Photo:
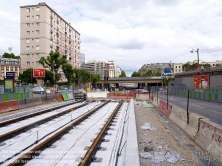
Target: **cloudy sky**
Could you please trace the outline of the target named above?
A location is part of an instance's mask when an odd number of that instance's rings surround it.
[[[114,60],[118,66],[130,76],[133,71],[137,71],[143,64],[156,63],[169,63],[170,61],[174,63],[184,63],[198,59],[196,53],[191,54],[190,50],[200,48],[200,60],[210,62],[222,59],[222,0],[129,0],[45,0],[46,3],[75,28],[81,35],[81,52],[85,54],[86,58],[86,62],[90,60],[98,60],[103,61]],[[14,0],[8,1],[4,0],[0,0],[0,55],[8,51],[8,47],[12,46],[14,54],[19,55],[20,51],[20,6],[27,5],[37,4],[44,1],[30,0]]]

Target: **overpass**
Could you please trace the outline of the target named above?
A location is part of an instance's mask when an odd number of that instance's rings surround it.
[[[99,87],[102,89],[107,88],[107,86],[110,87],[110,84],[114,84],[114,88],[115,87],[119,88],[121,84],[128,83],[136,83],[138,84],[138,88],[140,87],[144,87],[142,88],[149,90],[149,87],[154,86],[160,86],[162,85],[163,77],[159,76],[154,76],[156,77],[126,77],[112,78],[108,78],[108,80],[105,80],[104,78],[97,82],[97,87]]]

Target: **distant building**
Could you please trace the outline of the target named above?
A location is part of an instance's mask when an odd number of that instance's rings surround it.
[[[117,66],[116,65],[114,61],[112,60],[111,60],[107,62],[98,61],[94,60],[95,61],[90,61],[85,64],[85,70],[86,70],[92,73],[99,74],[101,78],[104,78],[105,74],[105,71],[110,71],[105,75],[108,76],[110,78],[114,78],[119,77],[119,76],[121,73],[121,71],[119,67]]]
[[[6,72],[14,72],[15,74],[15,80],[18,80],[18,78],[20,70],[20,59],[3,58],[1,58],[0,56],[0,80],[4,80],[4,79],[6,76]]]
[[[217,60],[214,62],[206,62],[199,60],[199,64],[209,64],[212,66],[210,67],[222,66],[222,60]],[[198,63],[198,61],[196,60],[192,62],[187,62],[190,64]]]
[[[94,61],[88,61],[85,65],[85,70],[89,71],[90,73],[99,74],[102,79],[104,76],[104,72],[105,62],[93,60]]]
[[[63,55],[67,55],[67,60],[73,67],[78,68],[80,67],[80,33],[75,30],[72,26],[50,7],[45,3],[40,3],[36,5],[29,5],[20,7],[20,46],[21,66],[21,70],[23,71],[29,68],[43,68],[39,63],[40,57],[44,57],[48,56],[51,51],[55,51],[56,49]]]
[[[162,74],[164,74],[164,70],[165,68],[169,68],[170,66],[170,64],[168,63],[153,63],[149,64],[144,64],[138,71],[139,74],[142,75],[148,71],[150,70],[154,75],[157,71],[162,72]],[[172,63],[171,66],[172,68]]]
[[[85,69],[85,54],[81,53],[80,54],[80,67],[81,69]]]

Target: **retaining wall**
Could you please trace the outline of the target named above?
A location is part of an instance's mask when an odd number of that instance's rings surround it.
[[[88,100],[90,97],[91,99],[96,98],[107,98],[107,92],[87,92],[87,96]]]
[[[190,136],[191,139],[194,140],[197,133],[199,129],[199,120],[202,119],[203,119],[203,117],[197,114],[193,113],[189,113],[189,124],[187,124],[187,114],[186,110],[183,109],[174,105],[173,104],[171,113],[169,117],[174,123],[175,123]]]
[[[219,125],[212,122],[208,120],[201,119],[200,122],[199,132],[197,134],[195,141],[202,149],[209,152],[211,159],[222,165],[222,126]]]

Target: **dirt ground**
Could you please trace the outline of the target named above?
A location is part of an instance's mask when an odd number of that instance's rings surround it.
[[[204,163],[200,162],[194,152],[201,151],[180,129],[171,122],[165,116],[161,114],[157,108],[149,108],[143,107],[143,103],[138,101],[134,103],[135,109],[135,114],[137,129],[137,135],[138,141],[139,153],[144,152],[144,148],[147,146],[154,152],[164,152],[162,153],[174,152],[178,153],[184,160],[180,160],[175,162],[176,163],[171,163],[167,161],[162,161],[158,163],[154,163],[150,158],[142,158],[140,153],[140,162],[141,166],[172,166],[170,165],[177,166],[192,166],[207,165]],[[140,129],[140,127],[146,123],[149,123],[157,129],[154,130]]]

